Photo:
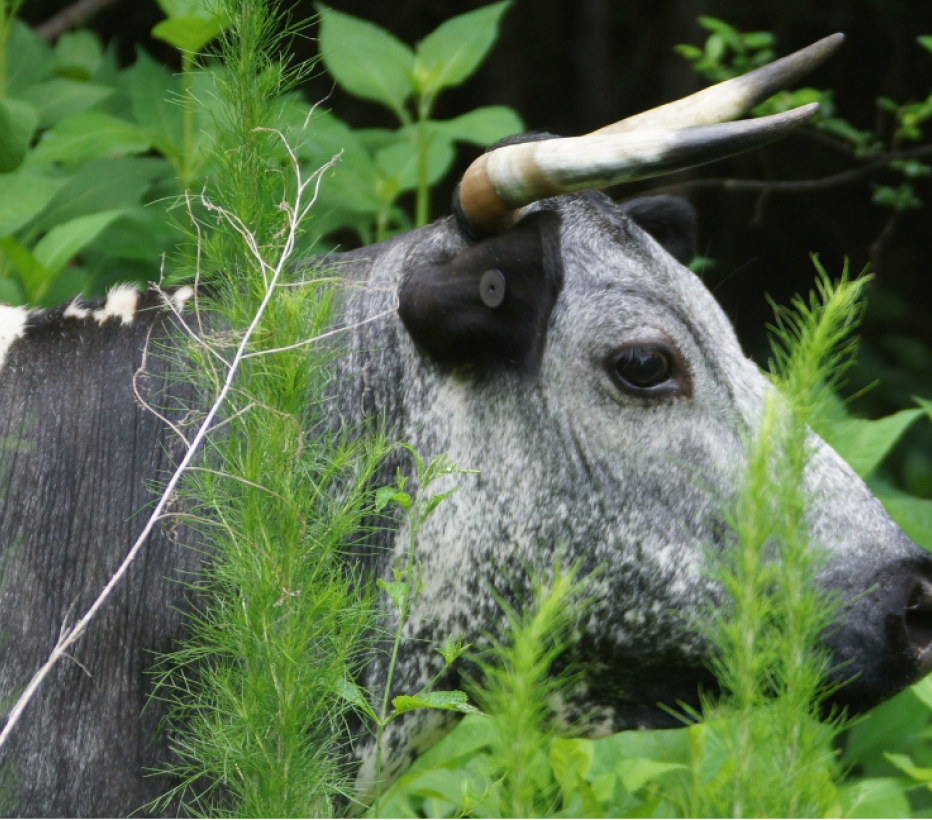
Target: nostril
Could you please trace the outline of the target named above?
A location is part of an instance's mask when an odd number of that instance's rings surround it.
[[[932,667],[932,624],[932,583],[922,579],[913,588],[908,595],[905,613],[905,626],[908,640],[911,647],[919,658],[921,666],[925,669]]]

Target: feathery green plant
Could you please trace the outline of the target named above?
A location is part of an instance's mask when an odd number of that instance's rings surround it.
[[[157,695],[169,702],[174,760],[165,767],[179,782],[154,808],[162,810],[174,800],[185,812],[231,816],[320,816],[332,813],[334,796],[343,789],[340,741],[346,704],[337,691],[361,660],[360,635],[374,624],[364,584],[347,569],[342,553],[363,531],[362,518],[374,510],[375,497],[369,483],[387,448],[373,430],[335,430],[328,407],[335,392],[331,365],[339,350],[339,336],[316,342],[333,324],[337,285],[329,272],[288,259],[312,199],[314,178],[297,183],[301,170],[279,131],[280,98],[308,69],[289,65],[283,47],[292,31],[277,5],[263,0],[219,0],[216,11],[230,23],[218,45],[217,106],[215,173],[204,196],[188,201],[200,266],[209,271],[210,296],[198,295],[188,343],[183,351],[190,364],[183,378],[197,385],[201,408],[218,396],[243,330],[260,317],[218,425],[186,481],[179,521],[199,535],[207,566],[191,587],[198,604],[187,643],[165,658]]]
[[[868,277],[849,282],[847,269],[834,285],[814,257],[818,272],[816,287],[808,302],[796,296],[790,308],[774,307],[772,380],[777,390],[764,395],[761,419],[746,441],[747,466],[727,521],[734,536],[734,549],[709,555],[712,576],[724,590],[724,601],[708,632],[713,648],[712,668],[723,690],[722,699],[704,703],[703,718],[717,724],[730,754],[728,775],[695,785],[686,803],[696,816],[825,816],[837,803],[836,781],[840,771],[829,743],[843,725],[839,717],[822,723],[819,712],[828,692],[829,655],[817,649],[819,635],[835,621],[840,603],[814,584],[825,557],[809,539],[810,511],[807,506],[804,478],[813,444],[810,426],[823,414],[830,387],[849,364],[854,347],[852,331],[861,316],[861,296]]]

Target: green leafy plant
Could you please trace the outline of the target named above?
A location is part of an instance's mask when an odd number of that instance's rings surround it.
[[[438,96],[446,89],[462,84],[478,69],[497,37],[499,23],[509,4],[507,0],[454,17],[440,25],[413,49],[376,25],[321,5],[320,47],[323,63],[341,88],[355,96],[387,107],[398,121],[398,129],[363,129],[352,132],[337,119],[323,112],[316,118],[314,140],[299,148],[309,160],[319,160],[337,147],[344,152],[337,173],[339,189],[324,199],[335,211],[328,226],[353,227],[365,243],[384,238],[394,231],[428,223],[430,188],[448,172],[454,159],[454,143],[465,142],[484,148],[499,139],[523,130],[516,112],[505,106],[484,106],[449,120],[431,119]],[[399,196],[412,190],[417,194],[413,222],[397,204]]]

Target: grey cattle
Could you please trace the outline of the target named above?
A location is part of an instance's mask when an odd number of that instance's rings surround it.
[[[341,363],[343,418],[382,417],[424,456],[444,452],[460,465],[480,471],[428,521],[417,547],[427,585],[407,629],[404,647],[395,684],[409,692],[433,674],[436,661],[429,640],[459,632],[468,640],[493,626],[499,612],[493,596],[505,573],[549,565],[557,548],[595,574],[575,653],[585,677],[563,707],[567,719],[586,715],[591,734],[671,724],[657,702],[694,701],[698,684],[707,681],[705,646],[689,626],[706,595],[698,544],[721,538],[719,508],[695,479],[696,469],[727,483],[741,473],[743,432],[754,427],[768,382],[743,354],[726,317],[702,283],[682,265],[694,229],[690,208],[675,200],[644,200],[620,206],[591,188],[697,164],[774,140],[812,115],[813,108],[748,122],[725,123],[828,54],[838,41],[832,38],[752,75],[571,141],[540,135],[511,140],[486,154],[465,174],[451,217],[378,245],[340,256],[341,270],[365,286],[347,291],[343,320],[355,327]],[[132,515],[148,501],[146,482],[172,461],[174,443],[169,429],[137,402],[133,380],[148,346],[178,332],[158,296],[118,289],[100,304],[73,303],[51,311],[0,308],[0,439],[4,444],[0,536],[5,582],[0,594],[0,693],[11,694],[40,665],[72,606],[80,609],[98,592],[139,527]],[[153,737],[159,710],[144,712],[151,656],[183,635],[184,588],[171,582],[196,567],[195,553],[178,548],[185,534],[163,530],[154,537],[117,594],[76,648],[83,667],[60,665],[51,675],[2,754],[14,764],[16,811],[24,815],[122,815],[163,792],[166,781],[142,775],[166,755],[167,738]],[[827,644],[858,678],[840,694],[854,708],[866,708],[915,680],[931,666],[932,561],[903,535],[865,486],[831,449],[815,440],[816,453],[807,478],[813,537],[831,556],[823,581],[853,602]],[[386,738],[390,778],[443,728],[425,712],[405,721]],[[152,359],[140,396],[159,396],[171,383],[171,362]],[[362,736],[356,746],[362,792],[371,778],[372,740]],[[406,536],[398,532],[372,571],[384,575]],[[162,395],[167,418],[179,415],[189,397]],[[376,655],[363,682],[378,689],[385,660]],[[386,319],[360,324],[388,309]]]

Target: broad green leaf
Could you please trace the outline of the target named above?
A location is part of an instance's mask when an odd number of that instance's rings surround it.
[[[15,305],[23,304],[25,301],[25,295],[19,284],[11,279],[0,278],[0,303]],[[4,448],[0,445],[0,451]]]
[[[480,710],[468,703],[468,699],[465,693],[460,691],[436,691],[424,693],[416,696],[397,696],[392,701],[392,705],[396,713],[400,714],[411,710],[427,708],[433,708],[466,713],[481,714]]]
[[[66,32],[59,37],[53,51],[53,69],[56,74],[80,80],[88,80],[100,69],[104,62],[104,51],[101,41],[95,33],[89,30],[82,29],[74,32]]]
[[[413,91],[411,76],[414,65],[414,54],[408,47],[384,29],[367,21],[318,5],[318,10],[321,16],[320,37],[320,51],[325,66],[337,82],[347,91],[356,96],[381,103],[391,108],[403,123],[408,119],[403,105]]]
[[[395,495],[396,491],[393,486],[386,486],[378,489],[375,496],[375,508],[376,512],[380,512],[386,505],[392,501]]]
[[[34,31],[16,18],[10,26],[7,44],[7,93],[12,96],[16,96],[24,89],[47,78],[50,73],[48,67],[51,60],[51,48],[36,35]]]
[[[73,177],[66,181],[59,192],[38,217],[35,229],[40,232],[49,230],[56,225],[87,214],[123,208],[138,204],[154,178],[171,173],[171,169],[163,160],[134,158],[96,159],[84,163]]]
[[[915,780],[925,783],[932,783],[932,767],[917,767],[909,755],[896,753],[885,753],[885,758],[891,763],[899,769]]]
[[[907,817],[911,816],[910,805],[905,791],[912,784],[892,778],[865,778],[843,785],[841,789],[843,816],[850,818]]]
[[[923,47],[932,53],[932,36],[926,35],[921,35],[917,37],[917,42]]]
[[[522,132],[524,128],[523,122],[514,110],[506,106],[487,106],[475,109],[465,114],[447,121],[436,121],[431,123],[451,139],[470,143],[483,147],[488,147],[502,138]]]
[[[880,463],[911,424],[924,413],[920,409],[908,409],[875,421],[852,419],[829,426],[819,432],[822,436],[851,466],[862,478],[866,478]]]
[[[571,738],[557,738],[551,743],[548,754],[548,759],[555,778],[566,791],[576,786],[576,777],[584,778],[589,772],[593,758],[593,751],[592,742],[587,740]]]
[[[633,792],[660,776],[674,770],[689,768],[683,764],[642,758],[626,759],[618,764],[618,772],[627,790]]]
[[[137,61],[130,71],[130,89],[134,119],[153,144],[162,154],[176,163],[180,162],[183,149],[183,124],[182,111],[177,99],[170,96],[180,93],[180,83],[165,67],[154,61],[141,48],[137,54]]]
[[[63,267],[69,259],[90,243],[123,212],[115,210],[79,217],[54,227],[37,243],[33,251],[35,258],[51,274],[55,273]]]
[[[0,100],[0,173],[6,173],[14,170],[22,164],[37,123],[37,112],[33,106],[21,101],[7,98]]]
[[[26,300],[33,303],[36,299],[36,292],[47,280],[47,273],[44,268],[35,258],[31,251],[18,240],[9,236],[0,239],[0,249],[14,264],[20,276],[24,287]]]
[[[0,236],[6,236],[15,232],[32,219],[46,206],[66,182],[62,179],[56,179],[29,174],[19,173],[0,176]]]
[[[398,193],[417,188],[418,153],[412,140],[406,140],[384,148],[376,153],[376,165],[383,174],[395,184]],[[429,140],[427,150],[427,174],[428,184],[432,185],[438,181],[450,170],[454,157],[454,151],[452,141],[435,129]]]
[[[165,42],[182,51],[194,54],[199,53],[205,45],[219,35],[230,22],[226,19],[213,14],[209,17],[189,15],[190,16],[174,17],[159,22],[152,30],[152,36]]]
[[[910,691],[932,712],[932,678],[927,677],[910,687]]]
[[[911,690],[906,690],[876,707],[850,729],[842,761],[845,766],[861,765],[869,769],[885,763],[884,753],[892,749],[903,749],[908,747],[918,733],[925,729],[925,720],[917,720],[917,715],[927,714],[924,707]]]
[[[85,111],[61,121],[43,135],[35,149],[28,158],[27,166],[44,165],[53,162],[76,163],[103,157],[116,157],[144,153],[150,149],[151,141],[141,130],[128,121],[98,111]]]
[[[904,493],[892,493],[888,490],[884,491],[878,489],[876,495],[893,519],[911,540],[926,549],[932,551],[932,500],[924,499],[911,496]]]
[[[472,75],[484,59],[497,37],[500,19],[510,4],[509,0],[505,0],[450,19],[444,22],[418,45],[413,73],[415,82],[422,95],[431,95],[443,88],[458,85]]]
[[[105,248],[107,256],[119,258],[124,266],[127,259],[134,259],[150,263],[159,261],[162,254],[170,252],[181,240],[181,235],[168,212],[171,202],[159,202],[122,211],[122,215],[104,230],[95,241],[95,247]]]
[[[90,108],[113,93],[115,89],[106,86],[63,78],[57,78],[45,82],[37,83],[28,87],[18,94],[17,98],[32,105],[36,110],[38,117],[38,127],[46,128],[69,116]]]

